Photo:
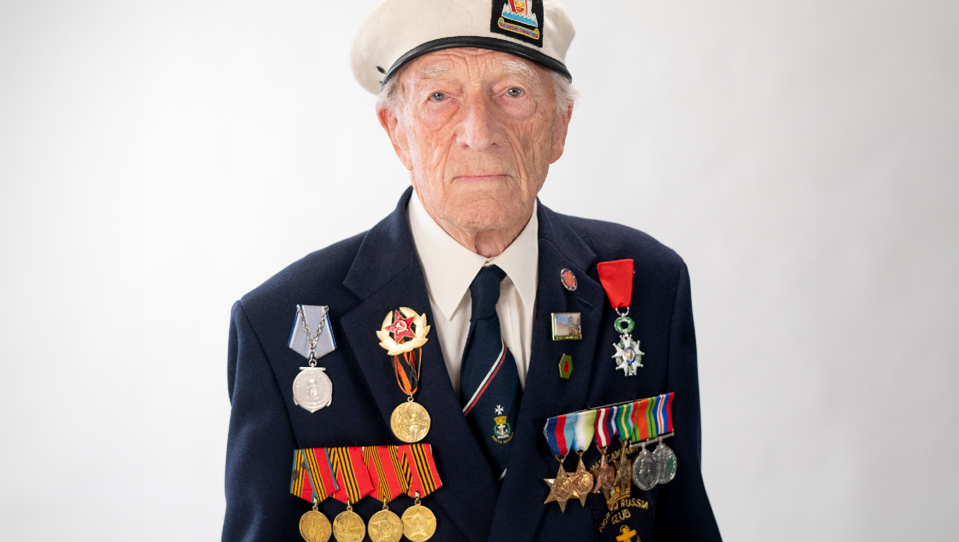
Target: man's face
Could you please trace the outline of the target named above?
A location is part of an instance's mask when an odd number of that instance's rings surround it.
[[[427,211],[448,231],[450,226],[474,235],[484,231],[521,229],[529,219],[536,196],[545,181],[549,166],[562,156],[571,109],[560,113],[557,108],[550,71],[509,54],[481,49],[456,48],[427,54],[410,63],[398,74],[396,108],[380,111],[380,120],[388,132],[398,156],[411,173],[412,182]]]

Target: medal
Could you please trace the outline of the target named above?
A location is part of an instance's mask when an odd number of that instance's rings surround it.
[[[391,416],[391,427],[397,438],[404,442],[411,443],[421,441],[429,431],[430,417],[426,409],[414,401],[413,397],[419,385],[422,352],[421,348],[428,340],[426,336],[431,328],[426,323],[426,314],[421,315],[406,307],[402,307],[398,310],[389,313],[384,320],[380,330],[376,332],[382,346],[393,358],[395,375],[400,389],[409,396],[407,402],[396,407]]]
[[[588,495],[594,487],[594,476],[585,468],[582,457],[592,441],[594,433],[595,419],[597,414],[595,410],[577,413],[574,423],[574,439],[570,448],[578,454],[578,461],[577,468],[574,474],[573,492],[579,498],[581,505],[585,506]]]
[[[311,334],[306,314],[302,305],[297,305],[298,316],[297,320],[302,322],[305,339],[308,344],[308,367],[302,367],[293,384],[293,393],[294,403],[312,413],[331,404],[332,394],[332,382],[325,372],[325,368],[317,368],[316,348],[318,341],[329,321],[328,314],[328,307],[322,307],[323,315],[318,321],[316,335]],[[292,349],[295,337],[294,333],[290,343]],[[326,334],[332,339],[331,331]]]
[[[291,484],[291,493],[313,503],[313,509],[302,516],[299,523],[299,532],[306,542],[328,542],[332,531],[330,522],[327,517],[318,510],[318,504],[332,494],[335,489],[335,484],[330,465],[325,449],[310,449],[296,450],[294,457],[294,466]]]
[[[591,471],[595,481],[592,493],[602,493],[605,499],[609,501],[616,473],[615,467],[607,463],[606,453],[614,432],[614,416],[611,416],[611,411],[616,407],[597,409],[594,425],[595,444],[601,455],[600,464]]]
[[[673,397],[671,393],[634,402],[633,442],[640,442],[641,450],[635,461],[633,469],[633,479],[637,486],[648,491],[660,483],[667,483],[675,477],[677,463],[675,453],[661,441],[672,433],[671,404]],[[656,452],[650,453],[646,446],[650,440],[657,445]]]
[[[374,514],[367,525],[370,538],[373,542],[399,542],[403,535],[403,524],[400,518],[390,510],[388,504],[399,495],[405,493],[404,487],[408,488],[408,483],[402,473],[396,446],[373,446],[364,448],[363,455],[373,486],[373,493],[383,504],[383,509]]]
[[[620,340],[613,344],[617,352],[612,356],[616,362],[616,370],[622,369],[627,377],[636,375],[638,367],[642,367],[642,358],[644,354],[640,349],[639,341],[634,340],[631,335],[636,323],[628,317],[632,294],[632,288],[634,271],[632,259],[627,259],[600,263],[596,265],[600,280],[612,306],[619,316],[614,323],[614,327],[620,335]]]
[[[663,484],[668,483],[674,479],[677,471],[677,459],[674,451],[660,440],[657,445],[652,455],[654,459],[660,466],[660,477],[658,483]]]
[[[551,490],[544,504],[557,501],[562,513],[565,512],[566,503],[570,498],[574,498],[573,481],[565,471],[563,465],[569,450],[568,446],[567,433],[572,436],[572,427],[567,428],[568,414],[549,418],[544,428],[544,433],[551,451],[559,463],[558,473],[554,479],[544,479]]]
[[[361,542],[365,536],[366,532],[365,525],[361,517],[352,511],[352,503],[357,502],[365,496],[371,494],[373,490],[373,485],[362,456],[362,447],[339,447],[327,449],[333,471],[335,475],[336,487],[333,497],[347,504],[346,510],[337,515],[333,522],[333,534],[338,542]]]
[[[420,498],[425,497],[442,486],[432,453],[432,447],[428,444],[412,444],[397,447],[398,455],[404,472],[409,472],[409,484],[406,491],[409,496],[414,497],[414,505],[406,510],[402,515],[403,533],[411,542],[424,542],[432,537],[436,530],[436,519],[431,510],[421,504]]]
[[[646,447],[645,442],[641,446],[641,450],[633,462],[633,480],[639,488],[648,491],[657,485],[661,474],[660,465],[653,457]]]

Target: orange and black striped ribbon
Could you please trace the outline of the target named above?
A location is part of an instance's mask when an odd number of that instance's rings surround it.
[[[327,453],[325,448],[297,449],[294,454],[294,464],[290,492],[298,497],[311,502],[322,502],[334,493],[336,486]]]
[[[403,445],[398,447],[398,455],[405,473],[409,481],[409,486],[405,493],[412,497],[423,497],[442,487],[442,482],[437,471],[430,444],[414,444],[410,445]]]
[[[396,446],[371,446],[365,447],[363,453],[364,463],[366,464],[373,487],[373,493],[379,501],[390,502],[408,489],[408,482],[401,467]]]
[[[293,495],[310,502],[313,502],[313,492],[307,468],[305,462],[306,450],[295,450],[290,491]]]
[[[405,352],[401,355],[393,356],[395,374],[399,386],[407,395],[411,396],[415,394],[418,388],[421,368],[422,352],[420,347],[409,352]]]
[[[335,477],[336,485],[333,497],[341,502],[354,503],[373,492],[373,487],[369,473],[363,460],[362,447],[335,447],[327,450]]]

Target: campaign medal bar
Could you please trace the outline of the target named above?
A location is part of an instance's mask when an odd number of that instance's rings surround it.
[[[291,493],[302,499],[313,502],[313,508],[301,517],[299,524],[299,532],[306,542],[327,542],[332,532],[331,524],[327,517],[318,509],[318,504],[322,502],[334,492],[336,488],[331,466],[325,449],[321,448],[295,450],[294,465],[291,486]]]
[[[396,446],[369,446],[364,448],[363,455],[374,489],[374,494],[383,504],[383,508],[372,516],[368,524],[368,533],[372,542],[399,542],[403,535],[403,523],[399,516],[389,509],[389,503],[397,497],[408,490],[409,482],[405,477]]]
[[[352,503],[357,502],[365,496],[373,493],[373,485],[363,459],[361,447],[340,447],[327,449],[336,479],[336,490],[332,496],[336,499],[347,504],[346,510],[337,515],[333,522],[333,534],[338,542],[360,542],[365,538],[366,528],[362,518],[352,510]]]
[[[644,490],[650,490],[657,485],[671,482],[676,475],[677,461],[675,453],[662,440],[673,434],[671,411],[671,404],[674,394],[670,393],[636,402],[634,410],[634,442],[638,442],[641,449],[635,460],[633,468],[633,479],[637,486]],[[647,448],[647,444],[656,444],[656,449],[651,453]]]
[[[308,348],[307,356],[309,366],[300,368],[300,372],[295,379],[293,385],[293,393],[294,403],[312,413],[331,404],[332,396],[332,382],[325,372],[325,368],[317,367],[317,345],[321,336],[326,338],[322,355],[336,348],[332,338],[332,332],[329,328],[328,306],[317,307],[308,306],[307,309],[321,309],[317,311],[313,311],[317,325],[315,336],[310,331],[310,326],[307,316],[307,312],[302,305],[297,305],[298,322],[302,323],[303,334]],[[292,333],[289,347],[296,349],[303,346],[302,341],[298,336],[296,322]]]
[[[406,443],[420,442],[429,431],[431,420],[427,410],[412,399],[419,385],[422,356],[422,346],[428,341],[426,337],[430,329],[426,322],[426,313],[421,315],[406,306],[389,313],[384,320],[380,330],[376,332],[382,346],[393,359],[395,375],[400,389],[409,396],[407,402],[396,407],[391,416],[391,427],[397,438]]]
[[[642,367],[642,358],[644,354],[640,349],[640,343],[632,338],[631,334],[635,326],[634,321],[628,317],[631,302],[634,268],[632,259],[597,263],[597,271],[602,285],[612,306],[619,316],[614,323],[614,327],[620,335],[620,340],[614,344],[616,351],[613,357],[616,362],[616,370],[622,369],[625,376],[633,376],[637,374],[637,369]]]
[[[567,419],[569,415],[562,415],[549,418],[544,428],[544,433],[551,451],[559,463],[558,473],[554,479],[544,479],[550,489],[549,495],[544,503],[558,502],[561,512],[565,512],[566,503],[570,498],[574,498],[574,480],[564,471],[564,462],[569,451],[567,432],[572,433],[571,428],[567,428]]]

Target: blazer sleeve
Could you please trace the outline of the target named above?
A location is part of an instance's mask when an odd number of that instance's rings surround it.
[[[659,486],[654,533],[654,540],[704,542],[722,540],[704,486],[701,470],[701,421],[696,348],[688,270],[683,263],[680,270],[671,322],[667,376],[667,391],[675,392],[672,410],[675,435],[665,442],[673,448],[677,458],[677,475],[671,483]]]
[[[303,512],[291,503],[297,499],[289,493],[293,456],[296,444],[288,412],[272,369],[262,346],[240,302],[233,305],[228,349],[228,389],[232,408],[228,436],[225,480],[226,510],[222,535],[223,542],[243,542],[287,540],[298,540],[299,515]]]

